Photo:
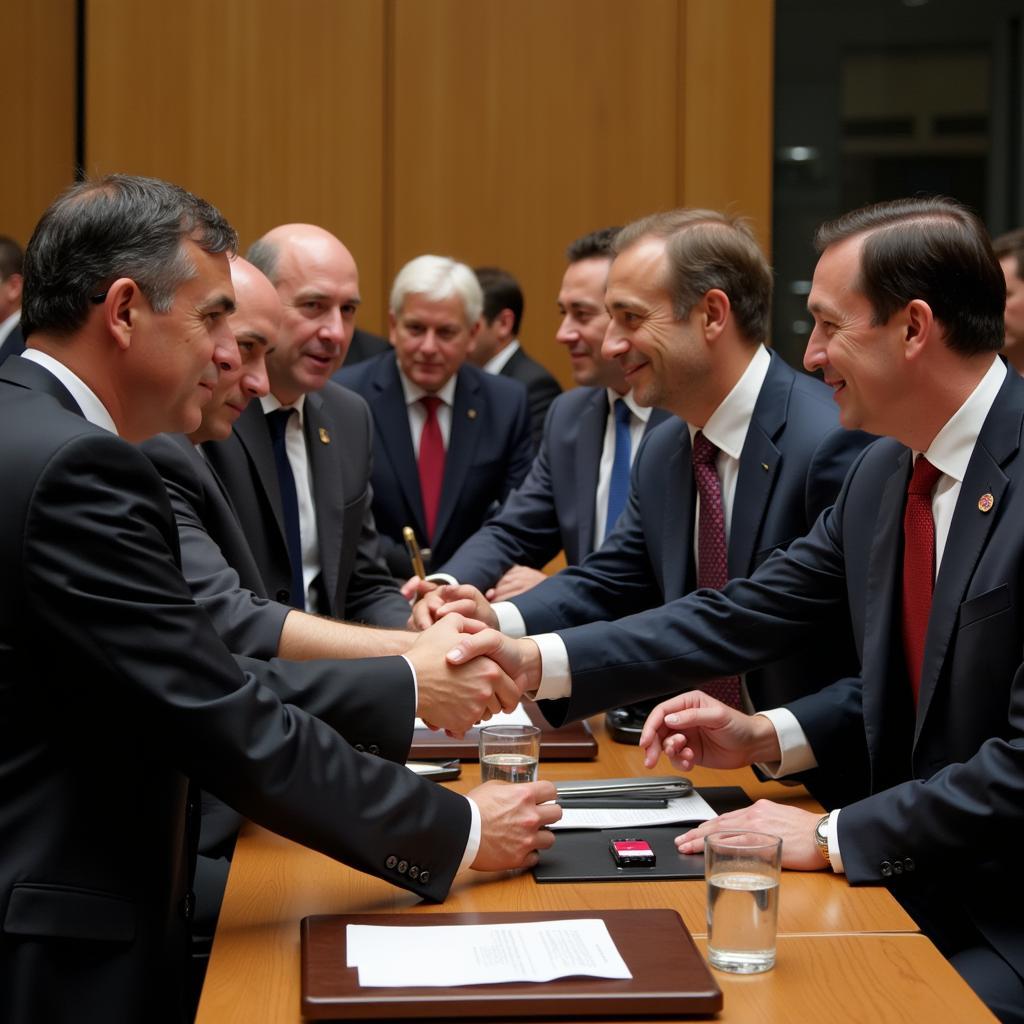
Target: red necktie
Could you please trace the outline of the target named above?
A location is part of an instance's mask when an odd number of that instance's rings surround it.
[[[428,538],[432,543],[438,513],[445,463],[445,449],[436,411],[443,401],[435,396],[426,396],[420,399],[426,411],[426,418],[420,437],[418,467]]]
[[[692,453],[694,475],[700,498],[698,533],[698,587],[722,590],[728,579],[725,525],[720,483],[717,471],[716,461],[719,449],[699,431],[694,438]],[[741,708],[740,680],[738,675],[706,681],[701,686],[702,691],[735,708]]]
[[[923,457],[918,456],[908,488],[904,519],[904,548],[902,594],[902,630],[905,659],[916,707],[918,701],[926,635],[931,606],[935,575],[935,532],[931,501],[931,492],[942,473]]]

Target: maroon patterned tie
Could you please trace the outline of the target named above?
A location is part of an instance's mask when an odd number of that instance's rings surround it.
[[[922,456],[918,456],[908,487],[904,518],[904,548],[902,594],[902,634],[906,664],[916,708],[918,701],[926,635],[932,600],[935,574],[935,532],[931,501],[931,493],[941,473]]]
[[[698,588],[722,589],[728,580],[726,535],[720,482],[717,474],[716,459],[720,450],[699,431],[694,438],[692,451],[693,471],[700,498],[700,507],[698,527]],[[741,708],[740,677],[732,676],[702,682],[700,689],[734,708]]]
[[[437,410],[443,400],[435,396],[426,396],[419,399],[426,411],[426,419],[421,433],[418,460],[418,469],[428,537],[429,541],[433,542],[445,466],[445,450],[437,414]]]

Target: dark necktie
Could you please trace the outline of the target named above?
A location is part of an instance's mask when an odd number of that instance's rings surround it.
[[[904,518],[904,548],[902,594],[902,634],[907,669],[916,706],[918,701],[926,636],[931,607],[935,573],[935,531],[931,501],[931,492],[942,473],[920,455],[916,462],[908,487]]]
[[[280,408],[265,415],[271,439],[278,479],[291,573],[290,604],[300,610],[305,610],[305,593],[300,525],[295,479],[287,453],[286,442],[286,429],[292,414],[297,411],[293,408]]]
[[[426,396],[420,399],[426,411],[426,417],[420,437],[418,464],[421,492],[424,509],[426,527],[429,540],[433,542],[441,493],[445,464],[445,451],[437,411],[443,401],[436,396]]]
[[[624,399],[618,398],[614,405],[615,431],[615,443],[613,464],[610,478],[605,529],[605,539],[614,528],[625,506],[629,491],[631,454],[630,411]]]
[[[716,463],[719,449],[699,431],[694,438],[692,451],[693,471],[700,499],[698,530],[698,587],[721,590],[728,580],[726,537],[721,489]],[[740,680],[738,675],[706,681],[700,687],[704,692],[735,708],[741,708]]]

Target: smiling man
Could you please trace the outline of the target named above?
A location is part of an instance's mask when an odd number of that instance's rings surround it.
[[[414,571],[403,541],[403,527],[411,525],[425,550],[427,564],[439,565],[495,511],[528,471],[532,454],[525,389],[515,381],[481,371],[466,361],[476,336],[483,307],[483,292],[471,268],[446,257],[423,255],[407,263],[396,276],[390,295],[390,338],[394,350],[341,372],[338,379],[368,401],[374,417],[373,509],[391,572],[404,582]]]
[[[267,356],[270,390],[239,417],[229,438],[206,446],[206,453],[233,500],[246,537],[271,598],[300,610],[381,626],[403,626],[409,608],[384,565],[370,508],[371,422],[365,403],[329,380],[346,354],[360,300],[357,268],[349,251],[334,235],[312,224],[288,224],[272,229],[250,248],[248,258],[273,282],[283,308],[280,333],[274,351]]]

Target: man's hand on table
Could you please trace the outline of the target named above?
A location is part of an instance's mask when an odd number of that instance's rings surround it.
[[[544,572],[527,566],[514,565],[504,573],[494,586],[487,591],[485,597],[488,602],[504,601],[526,592],[545,580],[547,576]]]
[[[562,818],[562,808],[554,802],[557,790],[552,782],[513,783],[490,781],[475,788],[467,795],[476,803],[481,815],[481,836],[479,849],[471,867],[476,870],[487,871],[532,867],[539,859],[536,851],[549,848],[556,838],[546,827]]]

